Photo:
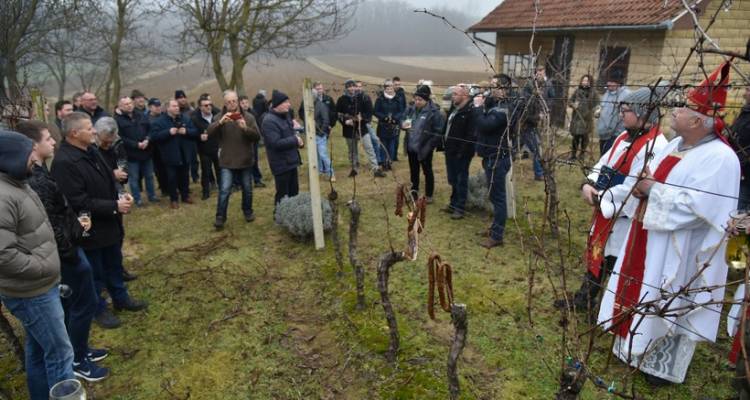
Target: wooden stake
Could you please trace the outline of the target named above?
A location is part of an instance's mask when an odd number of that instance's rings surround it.
[[[312,82],[310,78],[305,78],[302,91],[303,95],[306,133],[307,152],[308,158],[309,183],[314,231],[315,246],[316,250],[323,249],[325,245],[324,240],[322,213],[319,179],[318,160],[316,141],[316,125],[314,115],[314,100],[312,94]]]

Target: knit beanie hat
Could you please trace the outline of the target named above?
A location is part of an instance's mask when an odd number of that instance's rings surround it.
[[[272,95],[272,107],[275,108],[277,107],[285,101],[289,99],[287,95],[282,92],[275,90],[273,90]]]
[[[429,86],[427,85],[422,85],[418,87],[417,88],[413,96],[417,96],[423,98],[424,100],[429,102],[431,98],[431,91]]]
[[[627,104],[639,119],[647,116],[646,115],[651,108],[651,111],[648,117],[647,123],[654,124],[658,123],[660,115],[659,108],[657,103],[668,88],[667,86],[657,86],[656,88],[646,87],[642,87],[634,91],[633,91],[622,99],[621,104]]]

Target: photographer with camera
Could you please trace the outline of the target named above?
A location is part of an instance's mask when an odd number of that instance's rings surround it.
[[[220,148],[219,155],[220,176],[219,181],[220,188],[214,227],[219,230],[225,225],[229,199],[235,179],[239,179],[242,189],[242,209],[246,222],[252,222],[255,218],[252,206],[252,197],[253,179],[252,168],[255,162],[257,155],[255,144],[260,140],[259,130],[255,119],[251,113],[241,108],[236,91],[227,90],[224,94],[224,107],[221,113],[221,118],[209,125],[206,131],[208,137],[216,139]]]
[[[179,209],[178,196],[178,190],[183,203],[193,204],[189,190],[189,178],[191,162],[196,156],[196,149],[195,142],[199,137],[199,133],[187,116],[181,113],[179,103],[173,99],[168,101],[166,112],[155,119],[151,125],[150,138],[159,144],[158,148],[167,170],[167,184],[171,209]]]

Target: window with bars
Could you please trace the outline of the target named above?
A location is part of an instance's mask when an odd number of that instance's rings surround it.
[[[503,57],[503,72],[513,78],[522,78],[532,76],[534,65],[533,57],[527,54],[522,54],[505,54]]]

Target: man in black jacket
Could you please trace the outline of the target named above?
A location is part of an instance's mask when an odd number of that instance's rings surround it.
[[[167,111],[151,122],[150,136],[153,141],[157,142],[161,157],[166,167],[168,188],[171,208],[175,209],[179,208],[178,197],[178,190],[183,203],[192,204],[189,189],[189,178],[191,161],[196,157],[195,139],[199,138],[199,133],[188,117],[181,113],[178,102],[170,99],[167,104]]]
[[[124,233],[122,215],[128,212],[132,205],[132,196],[118,196],[115,177],[111,168],[92,144],[94,130],[90,120],[85,114],[74,112],[63,121],[63,135],[65,139],[52,163],[52,175],[58,183],[61,190],[77,213],[88,212],[92,223],[88,237],[82,238],[80,245],[84,250],[93,270],[98,293],[106,286],[116,310],[138,311],[146,307],[145,303],[131,298],[123,280],[121,247]],[[119,326],[120,322],[107,308],[105,300],[100,296],[95,319],[102,327],[111,328]]]
[[[431,89],[426,85],[420,85],[414,93],[414,104],[407,108],[402,126],[407,132],[405,142],[409,164],[412,196],[416,199],[419,193],[420,179],[420,168],[425,176],[425,194],[428,205],[433,202],[434,186],[434,176],[432,162],[434,151],[441,140],[441,134],[443,130],[443,116],[438,106],[431,101]]]
[[[62,120],[68,115],[73,112],[73,106],[71,102],[67,100],[60,100],[55,103],[55,114],[56,112],[55,124],[59,130],[62,126]]]
[[[16,126],[17,131],[30,138],[34,143],[32,154],[35,161],[29,183],[41,200],[53,229],[61,264],[61,281],[71,289],[70,296],[62,299],[67,331],[74,351],[73,369],[76,376],[91,382],[103,379],[110,373],[108,369],[97,366],[95,362],[106,357],[109,353],[103,349],[90,349],[88,345],[89,333],[96,309],[98,299],[96,293],[92,269],[83,251],[76,243],[80,240],[85,229],[90,227],[89,223],[80,222],[49,172],[44,161],[53,157],[55,142],[44,123],[34,121],[22,121]]]
[[[482,93],[475,97],[474,105],[475,123],[477,135],[477,153],[482,159],[482,164],[489,187],[489,197],[493,207],[493,221],[489,231],[481,232],[489,236],[479,244],[487,249],[503,245],[503,237],[505,224],[507,217],[507,204],[505,188],[505,183],[506,176],[511,167],[510,152],[510,141],[508,135],[508,109],[501,104],[491,108],[485,105],[485,99]]]
[[[288,115],[291,105],[287,94],[274,90],[272,94],[272,109],[267,114],[262,123],[261,133],[265,141],[269,165],[275,181],[276,192],[274,200],[276,206],[284,196],[295,197],[299,191],[298,176],[298,168],[301,163],[301,158],[298,149],[304,145],[303,139],[294,132],[301,126]]]
[[[110,115],[102,108],[98,105],[98,101],[96,95],[91,92],[84,92],[80,98],[81,106],[79,110],[76,110],[86,113],[90,118],[93,125],[102,117]]]
[[[122,139],[127,157],[127,172],[129,176],[129,185],[135,201],[136,206],[142,206],[140,182],[142,176],[144,180],[149,202],[158,202],[155,192],[153,173],[154,168],[152,159],[153,147],[150,143],[149,132],[149,124],[145,115],[134,110],[134,101],[128,97],[122,97],[118,103],[119,113],[116,113],[114,118],[117,123],[119,135]]]
[[[372,102],[365,98],[363,93],[358,92],[356,81],[348,80],[345,83],[345,94],[337,100],[336,108],[342,127],[342,131],[347,143],[349,158],[352,169],[349,176],[354,176],[358,173],[359,163],[358,143],[361,141],[369,162],[371,170],[375,177],[384,177],[386,176],[379,167],[377,159],[372,143],[367,125],[372,120]]]
[[[218,159],[219,145],[217,139],[208,135],[207,130],[208,126],[214,121],[220,111],[217,107],[215,113],[212,101],[208,98],[201,98],[198,105],[198,109],[194,110],[191,116],[192,123],[199,133],[198,150],[198,154],[200,162],[201,172],[202,200],[207,200],[210,196],[212,176],[214,177],[213,182],[217,182],[220,175],[219,163]]]
[[[469,168],[475,151],[474,145],[475,137],[475,131],[471,100],[469,96],[469,88],[464,84],[460,84],[454,87],[452,94],[452,106],[449,111],[443,135],[443,142],[448,182],[452,188],[450,202],[442,211],[452,214],[451,219],[460,219],[464,217],[466,200],[468,193]]]
[[[743,210],[747,210],[750,205],[750,87],[746,87],[744,94],[745,103],[739,114],[735,119],[730,129],[733,139],[733,146],[740,161],[742,172],[742,177],[740,183],[740,192],[739,196],[738,209]]]

